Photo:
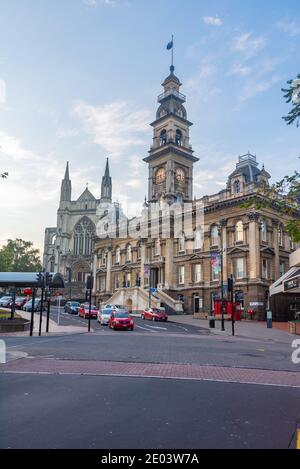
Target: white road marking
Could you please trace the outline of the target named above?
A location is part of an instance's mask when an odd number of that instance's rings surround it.
[[[136,324],[135,323],[135,327],[146,330],[152,332],[156,332],[152,330],[147,328],[148,327],[143,327]]]
[[[152,326],[148,325],[148,327],[155,329],[167,330],[167,328],[156,326]]]

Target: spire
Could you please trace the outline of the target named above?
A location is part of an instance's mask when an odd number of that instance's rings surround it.
[[[109,161],[107,157],[106,161],[105,172],[103,178],[102,176],[101,191],[101,195],[100,202],[112,202],[112,183],[109,170]]]
[[[65,180],[69,181],[70,180],[69,175],[69,161],[67,161],[65,172],[64,180]]]
[[[71,181],[69,175],[69,162],[67,162],[64,178],[62,181],[61,186],[61,195],[60,199],[61,203],[62,201],[66,202],[71,201],[71,189],[72,191],[71,185]]]

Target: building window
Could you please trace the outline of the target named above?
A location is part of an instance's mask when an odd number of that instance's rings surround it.
[[[261,221],[260,226],[260,233],[261,241],[262,241],[266,242],[267,240],[267,228],[266,223],[265,221]]]
[[[240,279],[245,277],[245,273],[244,258],[237,258],[236,263],[236,276],[239,280]]]
[[[202,265],[200,264],[194,264],[193,269],[193,278],[195,283],[201,282],[202,280]]]
[[[292,237],[290,237],[290,249],[293,250],[295,249],[295,245],[294,241]]]
[[[238,180],[237,179],[234,183],[234,192],[236,193],[240,193],[240,181]]]
[[[120,275],[116,274],[114,276],[114,288],[117,289],[119,288],[119,276]]]
[[[184,279],[185,271],[185,267],[183,266],[179,266],[178,271],[178,284],[180,285],[184,285]]]
[[[115,257],[115,262],[116,264],[120,264],[120,247],[118,247],[116,248]]]
[[[106,284],[106,280],[105,276],[101,276],[100,279],[100,291],[105,291]]]
[[[94,245],[95,226],[89,218],[84,217],[75,225],[74,232],[74,246],[73,250],[75,256],[81,255],[86,256],[90,256],[92,253]]]
[[[160,136],[160,145],[165,145],[167,142],[167,134],[165,129],[161,131]]]
[[[155,244],[155,255],[158,256],[161,254],[161,250],[160,239],[156,239]]]
[[[182,133],[178,128],[176,131],[175,141],[176,145],[177,145],[181,146],[182,144]]]
[[[236,224],[235,230],[236,236],[236,242],[242,242],[244,239],[244,234],[243,223],[240,219]]]
[[[194,250],[201,249],[203,245],[203,233],[201,229],[196,229],[194,233]]]
[[[129,287],[127,288],[131,287],[131,273],[127,273],[126,276],[126,287]]]
[[[137,245],[137,258],[140,259],[141,257],[141,246],[140,241]]]
[[[278,242],[279,246],[283,246],[283,231],[281,227],[279,227],[278,230]]]
[[[132,260],[132,249],[130,244],[128,244],[126,250],[126,261],[131,262]]]
[[[213,246],[218,245],[219,237],[218,228],[215,224],[211,229],[211,245]]]
[[[219,269],[215,264],[211,263],[211,277],[212,281],[216,281],[219,280]]]
[[[267,259],[262,259],[262,278],[264,279],[268,279],[268,263]]]
[[[180,236],[182,237],[178,238],[178,253],[186,251],[185,250],[185,240],[184,236]]]
[[[280,277],[284,275],[285,273],[285,261],[280,261],[279,271]]]
[[[105,267],[106,263],[106,252],[104,251],[102,251],[101,261],[102,265],[104,265]]]

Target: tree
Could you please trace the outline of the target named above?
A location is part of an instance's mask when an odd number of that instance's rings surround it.
[[[296,122],[297,127],[299,127],[300,113],[300,73],[296,79],[287,81],[289,88],[285,89],[283,87],[282,92],[284,93],[284,97],[287,103],[292,103],[292,108],[287,116],[283,117],[288,126]]]
[[[285,176],[284,178],[270,186],[264,185],[257,185],[255,194],[251,201],[244,203],[243,207],[247,208],[251,207],[256,209],[267,208],[274,208],[278,213],[287,217],[285,224],[285,231],[290,235],[294,242],[300,242],[300,174],[296,171],[290,176]]]
[[[14,240],[9,239],[6,245],[0,249],[0,271],[21,272],[37,272],[42,270],[40,259],[39,250],[34,248],[33,247],[33,243],[29,241],[25,241],[18,238]]]

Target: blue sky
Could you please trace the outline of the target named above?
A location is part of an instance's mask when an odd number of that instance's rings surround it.
[[[88,183],[95,196],[99,196],[106,155],[110,156],[115,198],[130,206],[130,215],[134,212],[147,191],[147,166],[141,159],[147,155],[152,136],[149,124],[154,118],[162,81],[167,76],[170,58],[166,45],[173,33],[175,37],[175,71],[183,84],[181,91],[186,94],[188,117],[194,124],[191,130],[191,143],[200,161],[194,168],[194,191],[197,196],[217,192],[223,187],[239,155],[251,151],[262,162],[275,180],[296,169],[299,148],[300,130],[293,126],[287,127],[281,119],[289,110],[280,90],[288,79],[295,78],[299,71],[300,29],[299,1],[213,0],[151,0],[0,0],[0,169],[9,171],[9,179],[0,183],[0,207],[1,213],[0,242],[10,237],[29,239],[42,246],[45,226],[55,226],[60,187],[66,162],[70,161],[74,197],[78,197]]]

